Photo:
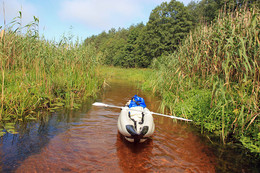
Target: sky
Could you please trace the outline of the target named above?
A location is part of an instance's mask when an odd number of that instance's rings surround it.
[[[10,24],[16,16],[17,17],[20,10],[22,13],[22,25],[26,25],[33,21],[33,15],[39,19],[39,34],[47,40],[58,41],[64,36],[68,37],[72,35],[72,40],[77,40],[82,41],[88,37],[99,34],[104,31],[108,32],[112,28],[118,29],[119,28],[127,28],[134,24],[142,23],[146,24],[148,22],[150,14],[154,8],[164,2],[168,2],[171,0],[0,0],[0,27],[4,28],[5,24],[10,26]],[[177,0],[185,5],[186,5],[192,0]]]

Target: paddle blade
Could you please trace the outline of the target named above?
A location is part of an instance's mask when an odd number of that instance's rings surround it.
[[[105,107],[118,108],[122,109],[123,107],[116,106],[114,105],[110,105],[99,102],[96,102],[91,105],[95,106],[99,106],[102,107],[100,106]]]
[[[99,102],[96,102],[91,105],[96,106],[105,106],[106,108],[107,105],[103,103]]]

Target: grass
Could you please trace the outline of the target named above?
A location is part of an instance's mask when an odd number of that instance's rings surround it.
[[[37,27],[39,21],[36,17],[34,21],[26,26],[27,31],[23,32],[18,22],[18,28],[6,27],[1,31],[0,40],[0,62],[1,78],[0,76],[1,100],[0,105],[1,109],[0,114],[0,135],[4,135],[5,131],[15,133],[14,129],[11,123],[18,121],[22,121],[30,119],[35,119],[37,112],[41,109],[52,111],[61,107],[78,108],[81,101],[90,96],[94,96],[102,86],[103,80],[97,76],[97,69],[99,62],[99,58],[93,47],[85,47],[77,43],[71,43],[65,38],[58,43],[47,41],[43,38],[39,38]]]
[[[259,9],[248,9],[244,7],[234,12],[227,13],[225,12],[220,13],[219,18],[212,25],[206,26],[206,25],[197,27],[195,31],[190,34],[179,48],[174,54],[158,59],[153,62],[153,67],[158,70],[150,86],[154,91],[159,92],[163,99],[162,108],[166,107],[170,109],[173,115],[182,116],[194,120],[197,125],[201,127],[202,131],[206,130],[211,131],[219,135],[223,143],[234,140],[238,140],[253,152],[260,153],[260,127],[259,123],[260,111],[260,71],[260,43],[259,39],[260,23]]]
[[[155,74],[155,71],[151,69],[133,68],[126,68],[128,69],[118,67],[108,66],[101,66],[99,70],[99,75],[107,80],[109,80],[112,78],[113,78],[131,81],[138,83],[142,83],[143,84],[147,82],[150,77],[151,76]]]

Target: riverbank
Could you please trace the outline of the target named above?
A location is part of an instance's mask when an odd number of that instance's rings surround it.
[[[151,88],[162,96],[162,107],[168,108],[173,115],[180,116],[194,120],[195,125],[199,127],[202,133],[206,131],[217,135],[223,144],[240,142],[253,153],[260,156],[260,128],[259,124],[260,118],[259,102],[260,98],[260,80],[259,69],[260,63],[259,58],[260,54],[259,29],[259,24],[260,18],[258,9],[251,9],[243,8],[231,13],[221,13],[217,21],[208,26],[201,26],[191,33],[175,53],[168,56],[164,56],[158,59],[153,62],[153,68],[157,69],[157,73],[150,79],[152,83]]]
[[[61,107],[67,107],[71,109],[78,108],[82,100],[95,96],[102,86],[104,79],[97,77],[98,57],[93,47],[86,47],[76,43],[71,43],[65,38],[58,43],[46,41],[38,37],[38,30],[33,30],[38,24],[36,19],[28,28],[27,32],[24,34],[20,31],[13,28],[2,30],[0,40],[0,68],[1,72],[0,83],[1,92],[0,111],[0,136],[4,135],[6,132],[15,133],[14,122],[19,121],[32,120],[37,118],[40,110],[53,111]]]

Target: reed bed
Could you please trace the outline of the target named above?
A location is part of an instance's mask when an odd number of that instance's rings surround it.
[[[190,34],[176,52],[169,56],[163,57],[153,62],[153,67],[159,69],[155,80],[151,81],[151,85],[154,91],[160,93],[163,99],[162,109],[169,108],[172,114],[192,119],[201,127],[202,131],[206,130],[213,132],[221,137],[222,142],[225,143],[236,140],[241,142],[253,152],[260,153],[260,125],[259,121],[260,113],[260,106],[259,102],[260,98],[260,43],[259,39],[260,23],[259,9],[250,9],[245,8],[241,8],[234,12],[221,12],[217,20],[210,25],[202,25],[197,27],[195,31]]]
[[[35,119],[37,116],[36,112],[41,109],[52,110],[62,107],[77,108],[83,99],[95,95],[102,85],[102,79],[97,77],[96,69],[98,65],[99,58],[93,47],[84,47],[77,43],[70,43],[65,38],[58,43],[52,42],[39,38],[37,28],[38,22],[36,19],[34,22],[26,26],[27,31],[24,33],[20,30],[20,26],[16,29],[10,27],[1,31],[0,40],[0,68],[1,72],[0,83],[1,92],[0,95],[1,99],[0,104],[1,109],[0,112],[0,136],[4,134],[3,128],[10,132],[14,132],[13,121],[19,120],[22,121],[28,119]],[[9,121],[12,121],[11,126]]]

